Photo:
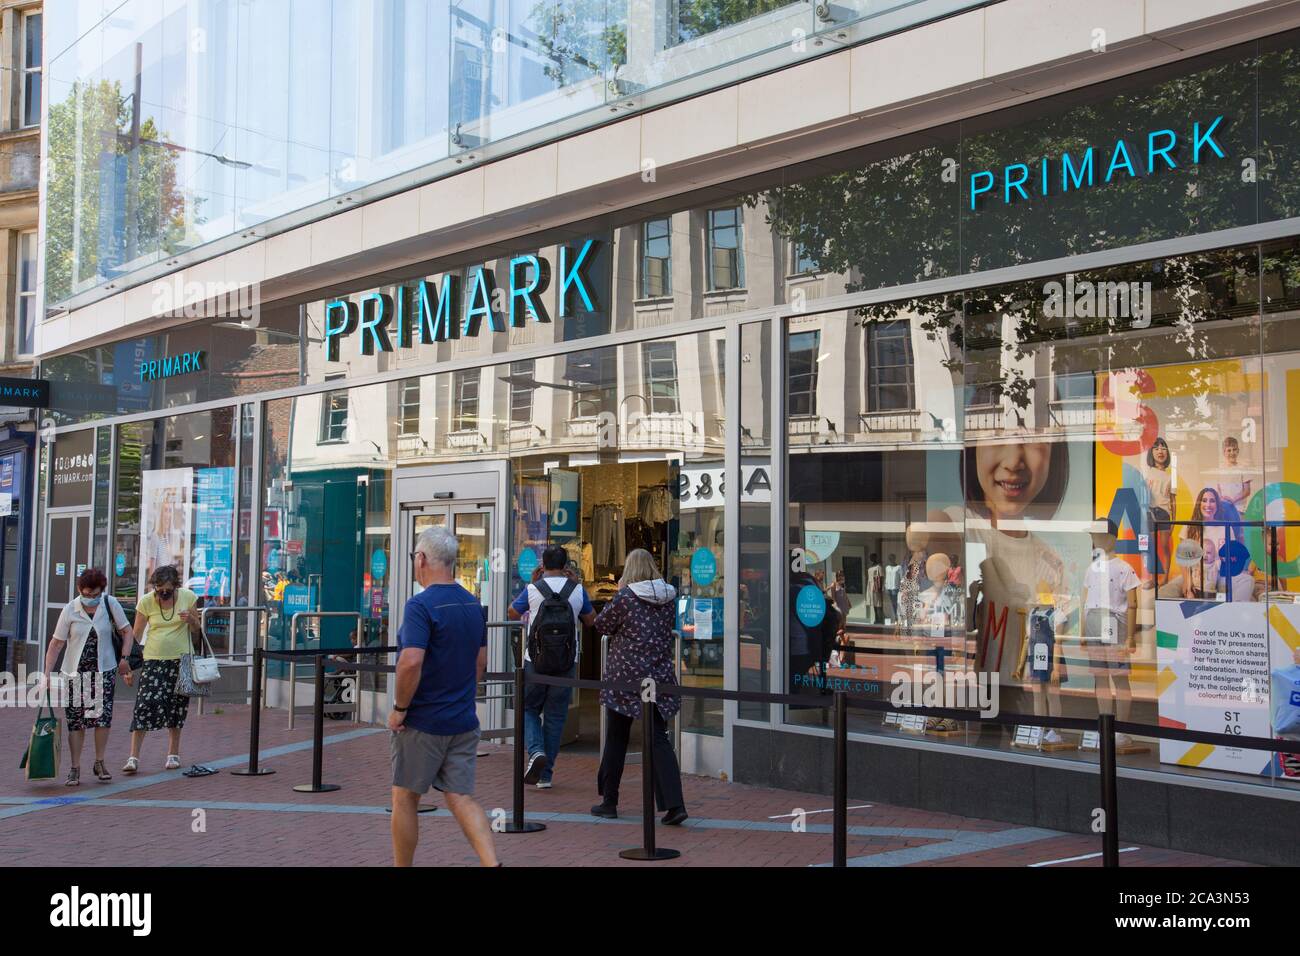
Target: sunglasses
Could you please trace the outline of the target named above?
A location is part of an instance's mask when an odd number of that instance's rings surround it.
[[[157,589],[156,592],[157,597],[163,600],[169,600],[175,593],[174,589],[165,590]]]

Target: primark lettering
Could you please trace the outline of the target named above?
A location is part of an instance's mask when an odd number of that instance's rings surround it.
[[[549,261],[540,255],[522,254],[510,259],[505,285],[500,287],[494,269],[479,265],[468,278],[469,299],[464,308],[459,275],[445,273],[438,283],[423,279],[413,287],[398,286],[395,296],[375,291],[363,294],[357,302],[341,298],[326,303],[324,345],[328,362],[339,361],[341,340],[355,333],[360,335],[360,353],[368,356],[398,348],[410,348],[418,334],[420,345],[479,335],[485,319],[492,332],[504,332],[509,327],[522,327],[530,314],[535,322],[550,322],[550,317],[539,297],[550,285],[552,273]],[[586,312],[597,311],[597,303],[584,271],[594,257],[600,242],[590,238],[577,248],[560,246],[558,260],[560,318],[568,317],[579,301]],[[505,316],[493,307],[500,293],[505,293]]]
[[[1149,176],[1159,171],[1178,168],[1179,136],[1173,129],[1153,130],[1146,135],[1144,149],[1140,142],[1132,149],[1122,136],[1103,154],[1090,145],[1080,154],[1062,153],[1058,160],[1046,156],[1031,161],[1037,168],[1023,162],[1005,165],[1001,171],[1001,193],[1004,204],[1010,204],[1014,195],[1022,201],[1094,186],[1098,181],[1102,162],[1107,164],[1101,182],[1110,183],[1117,177],[1139,178],[1139,167]],[[1214,137],[1224,117],[1220,114],[1207,124],[1193,121],[1190,138],[1192,164],[1197,165],[1211,153],[1222,159],[1227,155]],[[999,180],[994,170],[984,169],[970,175],[970,210],[975,211],[980,197],[993,191]]]

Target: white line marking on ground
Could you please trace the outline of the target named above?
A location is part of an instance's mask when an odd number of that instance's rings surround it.
[[[811,815],[823,813],[833,812],[834,808],[827,809],[803,811],[802,815]],[[792,818],[801,814],[790,813],[786,814],[769,816],[768,819],[781,819]],[[866,804],[864,805],[850,806],[845,809],[848,810],[870,808],[874,805]]]
[[[1071,857],[1039,862],[1027,865],[1032,868],[1049,866],[1057,864],[1074,862],[1097,858],[1103,856],[1102,852],[1093,853]],[[1140,847],[1127,847],[1119,850],[1120,853],[1137,851]]]

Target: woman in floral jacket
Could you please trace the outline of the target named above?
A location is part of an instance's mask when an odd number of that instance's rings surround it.
[[[674,685],[673,637],[675,589],[660,578],[652,556],[642,548],[628,554],[619,591],[593,622],[597,632],[610,638],[603,680],[622,683],[638,683],[648,676],[656,683],[653,735],[654,790],[659,809],[666,812],[662,823],[675,826],[687,819],[678,763],[667,733],[667,723],[681,707],[678,695],[665,695],[661,688]],[[594,816],[616,818],[619,790],[632,723],[641,713],[640,697],[632,691],[601,690],[600,700],[607,711],[606,740],[598,774],[598,791],[603,801],[591,809]]]

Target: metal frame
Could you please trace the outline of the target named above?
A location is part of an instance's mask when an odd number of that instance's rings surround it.
[[[249,631],[248,652],[236,653],[233,648],[225,654],[212,654],[219,659],[225,658],[231,662],[223,666],[232,667],[246,667],[250,669],[249,681],[245,693],[251,692],[252,649],[260,644],[264,651],[266,647],[265,635],[260,626],[260,619],[257,625],[249,624],[257,629]],[[207,641],[206,622],[209,614],[227,614],[232,617],[231,632],[233,637],[233,618],[235,614],[248,613],[268,616],[262,620],[269,618],[270,608],[263,606],[213,606],[200,609],[200,632]],[[205,714],[205,701],[216,696],[210,695],[206,697],[199,697],[199,715]],[[265,700],[266,673],[264,668],[262,676],[262,699]],[[235,663],[234,658],[248,658],[246,663]],[[243,700],[244,693],[229,698],[235,700]]]
[[[314,611],[296,611],[290,619],[289,644],[291,650],[296,643],[299,620],[304,618],[311,619],[353,617],[358,621],[354,632],[356,636],[356,647],[363,647],[363,616],[357,611]],[[288,729],[293,730],[295,726],[296,704],[296,668],[300,665],[297,660],[283,662],[288,666],[287,686],[288,694]],[[355,722],[359,722],[360,712],[360,696],[358,692],[354,705],[357,718]]]

